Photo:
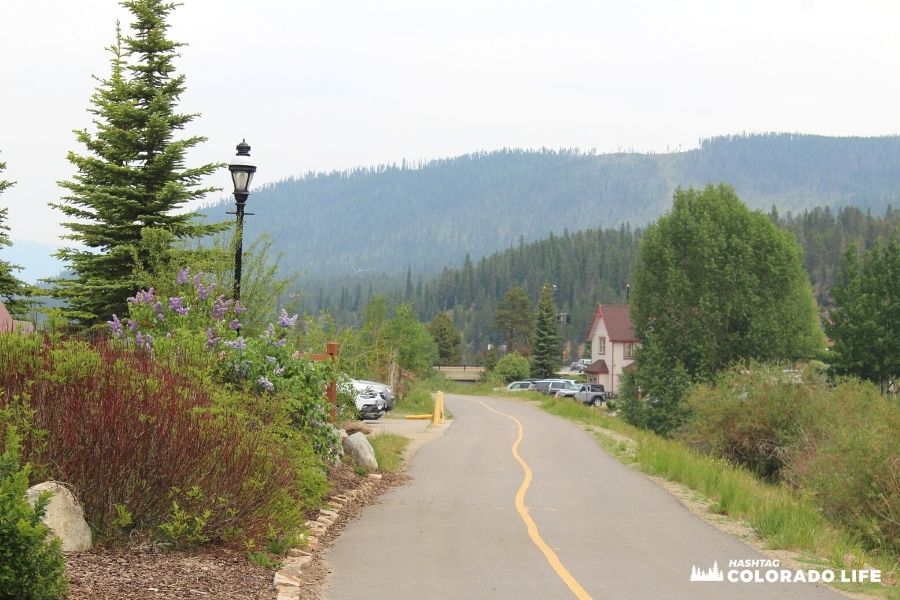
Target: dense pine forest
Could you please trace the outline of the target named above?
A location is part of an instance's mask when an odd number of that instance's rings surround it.
[[[530,244],[520,241],[517,245],[474,262],[467,256],[461,268],[446,268],[438,275],[424,280],[408,271],[405,276],[394,276],[361,274],[306,285],[303,308],[310,312],[328,311],[342,324],[360,323],[365,305],[372,295],[385,294],[392,304],[411,303],[422,320],[429,320],[440,312],[448,312],[463,335],[467,360],[476,360],[489,344],[502,344],[502,336],[494,327],[497,304],[511,287],[522,286],[535,304],[544,282],[556,285],[554,298],[560,313],[569,315],[570,322],[559,325],[571,359],[578,358],[596,303],[625,302],[626,289],[641,238],[641,231],[623,226],[617,229],[593,229],[574,233],[564,232]],[[890,208],[880,217],[854,207],[835,210],[819,207],[796,215],[770,211],[771,218],[796,236],[803,250],[804,263],[820,306],[828,308],[831,302],[830,294],[842,255],[852,243],[861,250],[870,248],[877,240],[885,240],[898,231],[900,212]]]
[[[669,154],[600,154],[571,150],[505,150],[413,164],[409,163],[330,173],[312,173],[262,187],[252,193],[246,233],[251,239],[266,231],[272,235],[276,250],[285,253],[284,266],[298,270],[304,279],[388,273],[402,278],[408,269],[424,275],[439,273],[445,266],[461,267],[467,254],[474,260],[519,243],[540,240],[555,232],[647,225],[669,209],[674,188],[728,182],[751,208],[769,210],[774,204],[782,214],[827,207],[855,206],[881,215],[889,205],[900,206],[900,137],[844,138],[788,134],[730,136],[701,140],[697,149]],[[205,209],[209,219],[219,221],[233,208],[231,198]]]

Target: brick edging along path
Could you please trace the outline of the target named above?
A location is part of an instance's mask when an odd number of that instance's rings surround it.
[[[319,540],[336,521],[342,517],[341,512],[359,497],[367,494],[382,477],[382,474],[370,474],[358,489],[333,496],[328,501],[329,508],[320,510],[318,518],[314,521],[307,521],[306,525],[310,532],[304,548],[293,548],[288,551],[281,567],[274,575],[273,583],[277,591],[277,600],[296,600],[300,598],[301,572],[312,563],[314,554],[319,548]]]

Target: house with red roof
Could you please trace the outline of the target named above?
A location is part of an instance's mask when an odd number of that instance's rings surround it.
[[[588,383],[596,383],[603,384],[608,393],[618,393],[622,383],[622,376],[634,368],[634,349],[638,344],[631,321],[629,305],[606,304],[597,306],[594,317],[586,339],[591,345],[591,357],[592,363],[585,371]]]

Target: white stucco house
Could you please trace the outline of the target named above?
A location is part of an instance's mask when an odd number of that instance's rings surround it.
[[[588,383],[596,383],[603,384],[608,393],[618,393],[622,384],[621,378],[623,374],[633,369],[635,348],[638,344],[630,318],[630,305],[620,305],[608,304],[597,306],[594,317],[586,339],[591,345],[591,357],[592,363],[585,371]]]

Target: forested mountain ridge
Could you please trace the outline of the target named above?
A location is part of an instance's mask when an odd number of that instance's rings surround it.
[[[502,344],[502,334],[494,328],[498,303],[511,287],[522,287],[535,304],[544,283],[555,285],[554,299],[560,312],[569,315],[570,321],[559,326],[570,358],[576,358],[598,303],[624,302],[643,232],[623,226],[618,229],[594,229],[551,236],[529,244],[521,243],[473,262],[467,257],[460,268],[444,268],[440,274],[424,280],[407,272],[406,277],[353,276],[321,282],[314,293],[304,296],[303,311],[314,313],[327,310],[341,324],[359,324],[369,297],[383,293],[392,305],[409,303],[413,305],[420,319],[427,321],[440,312],[448,312],[464,336],[466,358],[474,361],[489,343]],[[769,213],[770,218],[797,238],[803,254],[803,262],[820,306],[826,308],[831,304],[830,291],[835,283],[842,257],[851,244],[863,251],[900,233],[900,210],[886,210],[883,216],[874,216],[853,206],[837,210],[818,208],[795,215],[780,215],[776,210]]]
[[[881,215],[888,205],[900,206],[900,137],[844,138],[789,134],[767,134],[703,139],[696,150],[669,154],[596,154],[570,150],[508,150],[473,154],[415,165],[402,164],[292,178],[257,189],[249,199],[254,216],[246,221],[246,235],[251,239],[266,230],[274,237],[275,249],[285,254],[285,266],[297,269],[305,277],[329,277],[364,272],[437,273],[446,265],[461,265],[465,256],[480,257],[515,244],[540,239],[553,232],[647,224],[668,210],[675,187],[701,186],[711,181],[732,184],[749,207],[769,210],[774,204],[782,214],[815,207],[857,206]],[[211,220],[221,220],[232,201],[225,200],[204,210]]]

